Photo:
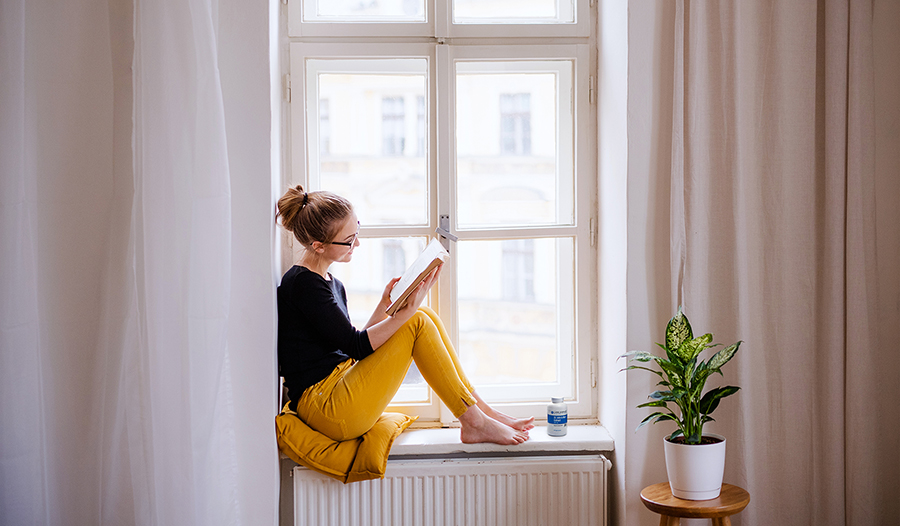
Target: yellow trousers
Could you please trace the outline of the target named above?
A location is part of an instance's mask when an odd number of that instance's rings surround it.
[[[413,360],[426,381],[457,418],[477,402],[472,395],[474,390],[463,372],[457,356],[441,320],[433,310],[422,306],[413,317],[371,355],[357,362],[348,360],[338,365],[328,377],[305,390],[297,405],[297,411],[302,420],[316,430],[334,440],[341,441],[357,438],[369,430],[384,411],[400,387]]]

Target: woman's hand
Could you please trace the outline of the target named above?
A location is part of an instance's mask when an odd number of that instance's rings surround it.
[[[406,303],[389,318],[384,311],[390,304],[390,291],[396,283],[393,279],[385,289],[385,293],[382,299],[383,303],[387,296],[387,304],[382,307],[381,303],[367,326],[370,343],[373,349],[377,349],[391,337],[404,324],[413,316],[421,305],[430,289],[439,278],[441,271],[441,265],[428,275],[416,288],[407,299]]]
[[[392,302],[390,296],[392,290],[401,278],[397,277],[391,280],[386,286],[383,292],[382,298],[380,303],[384,306],[385,310]]]
[[[406,303],[398,312],[410,309],[413,313],[419,308],[426,297],[428,292],[431,288],[439,279],[443,264],[441,264],[432,271],[416,288],[409,296]]]
[[[386,310],[391,304],[390,293],[400,279],[399,277],[392,279],[386,286],[383,292],[380,302],[376,306],[374,311],[364,328],[364,329],[368,329],[378,323],[387,318]]]

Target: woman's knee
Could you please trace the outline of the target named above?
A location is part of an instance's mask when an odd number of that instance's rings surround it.
[[[427,315],[432,319],[437,318],[438,316],[436,312],[430,307],[426,305],[421,305],[418,310],[421,312],[425,313]]]
[[[415,314],[406,322],[406,325],[414,328],[418,331],[423,327],[434,323],[428,313],[421,308],[419,308]]]

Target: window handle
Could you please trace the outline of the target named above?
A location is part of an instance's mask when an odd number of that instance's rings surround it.
[[[439,225],[435,232],[441,236],[446,240],[454,241],[454,242],[458,241],[458,237],[449,232],[450,224],[450,219],[449,215],[441,215]],[[442,240],[442,244],[444,244],[445,248],[449,249],[448,245],[449,244]]]
[[[443,237],[450,240],[455,242],[458,241],[458,237],[452,234],[444,229],[440,227],[439,227],[434,231]]]

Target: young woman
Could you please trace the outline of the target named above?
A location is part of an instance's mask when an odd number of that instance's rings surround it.
[[[467,379],[441,321],[435,312],[421,304],[440,274],[439,266],[413,292],[405,306],[389,317],[384,313],[390,304],[390,291],[400,278],[395,278],[385,287],[381,300],[365,327],[358,331],[349,320],[345,288],[327,271],[333,262],[350,262],[358,241],[359,222],[349,201],[328,191],[306,192],[299,185],[288,190],[278,202],[278,217],[282,226],[293,234],[303,248],[298,263],[286,272],[278,289],[278,356],[280,372],[288,389],[290,406],[306,424],[334,440],[342,441],[359,437],[371,428],[400,387],[410,365],[414,361],[425,380],[460,421],[462,443],[488,442],[513,446],[527,440],[534,418],[516,419],[495,410],[479,397]]]

